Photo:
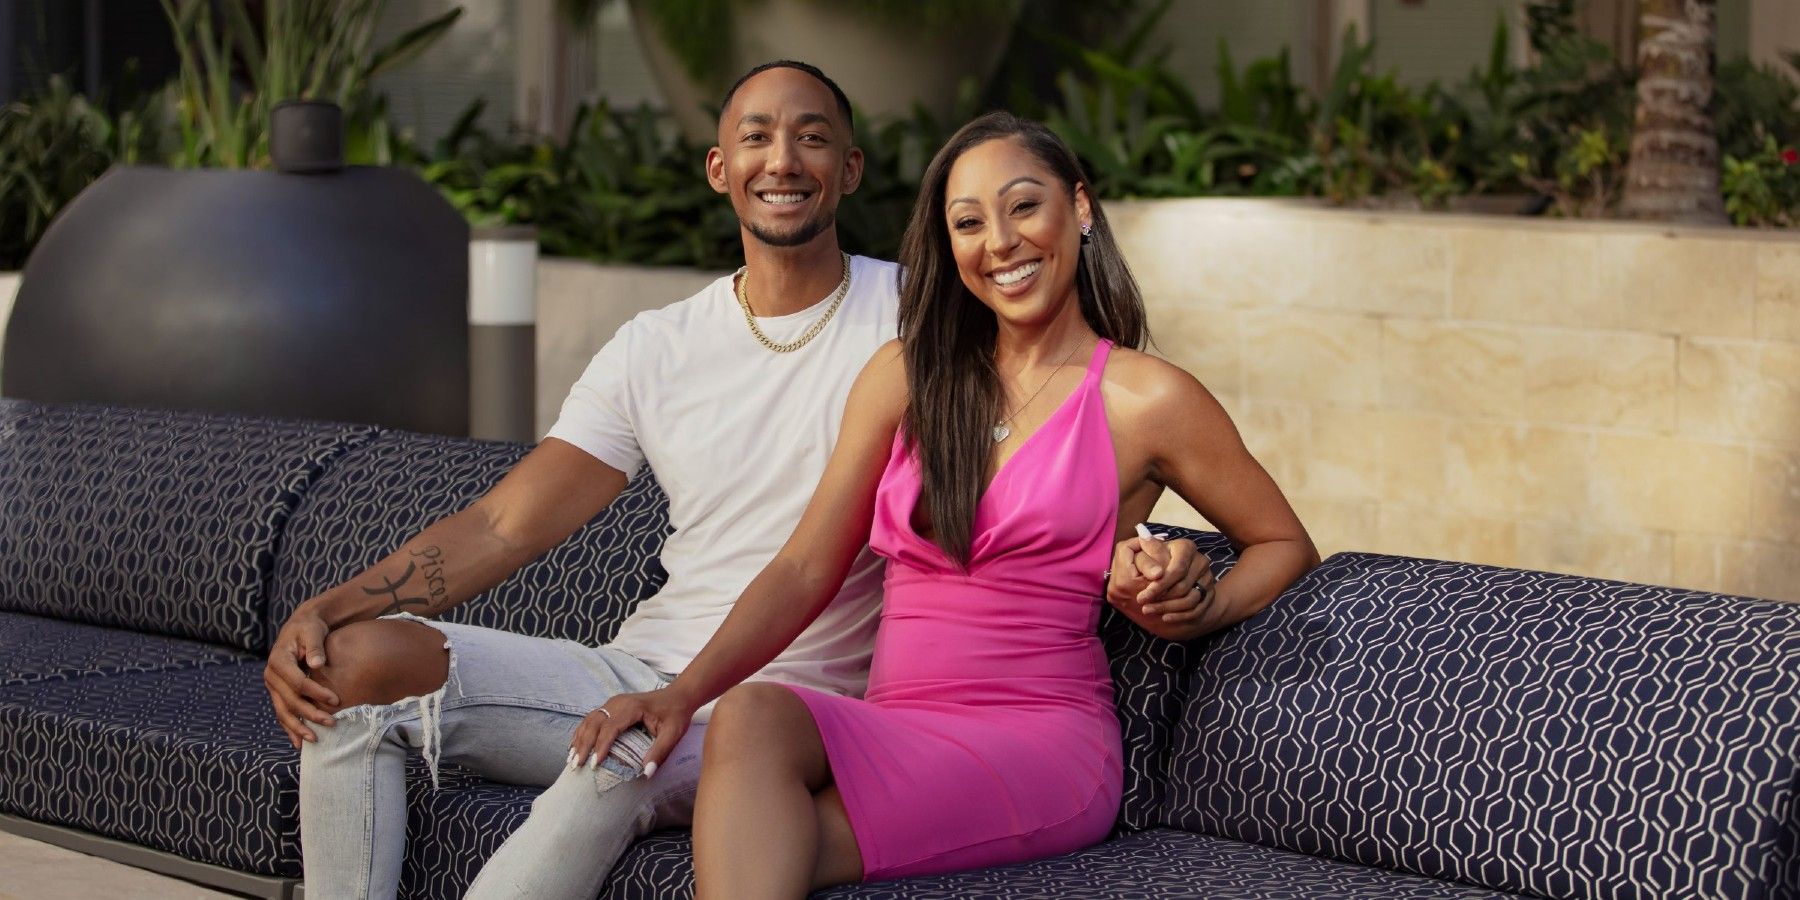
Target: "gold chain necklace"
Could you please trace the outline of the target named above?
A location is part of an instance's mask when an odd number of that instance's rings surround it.
[[[1004,442],[1011,434],[1008,423],[1026,408],[1044,389],[1048,384],[1069,362],[1080,348],[1081,343],[1077,342],[1062,362],[1053,370],[1033,393],[1009,415],[993,426],[991,434],[993,441],[997,444]]]
[[[740,268],[734,277],[734,289],[736,298],[745,315],[746,321],[754,337],[767,349],[780,353],[787,353],[801,349],[817,336],[838,310],[847,294],[851,280],[850,259],[848,253],[841,253],[843,266],[841,280],[835,292],[830,306],[825,313],[796,340],[786,343],[775,342],[762,332],[756,321],[747,297],[744,285],[746,280],[747,266]]]

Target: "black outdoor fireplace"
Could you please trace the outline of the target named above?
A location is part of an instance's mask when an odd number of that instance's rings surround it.
[[[138,167],[116,168],[83,192],[48,230],[27,263],[6,335],[0,386],[10,397],[220,411],[377,424],[444,434],[468,435],[469,399],[467,300],[469,229],[457,211],[413,173],[395,168],[343,167],[337,109],[324,103],[278,107],[272,144],[280,171],[180,170]]]

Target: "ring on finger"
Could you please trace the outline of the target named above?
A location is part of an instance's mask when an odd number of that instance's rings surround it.
[[[612,718],[612,714],[608,710],[602,706],[596,710],[610,720]]]

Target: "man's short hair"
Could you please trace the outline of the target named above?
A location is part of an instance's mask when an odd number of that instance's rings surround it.
[[[720,108],[722,117],[741,86],[753,77],[767,70],[778,68],[790,68],[806,73],[820,82],[830,90],[850,132],[854,134],[854,120],[850,102],[840,87],[817,67],[804,62],[788,59],[780,59],[761,64],[749,70],[733,83],[725,94]]]

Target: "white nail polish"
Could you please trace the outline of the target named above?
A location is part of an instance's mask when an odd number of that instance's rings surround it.
[[[599,752],[595,751],[591,752],[587,760],[586,767],[590,769],[597,767],[600,757]]]
[[[644,768],[644,776],[647,778],[653,777],[657,770],[657,764],[654,762],[647,762]]]
[[[573,770],[576,766],[577,759],[576,752],[572,747],[567,756],[566,770]]]

